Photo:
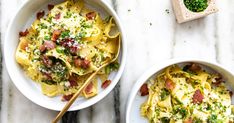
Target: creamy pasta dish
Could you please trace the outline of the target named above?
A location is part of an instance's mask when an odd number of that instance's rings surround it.
[[[142,96],[148,95],[148,100],[141,105],[141,115],[147,118],[150,123],[232,123],[234,120],[233,106],[231,103],[232,92],[228,90],[225,86],[222,78],[219,74],[208,72],[202,69],[199,65],[195,64],[191,64],[183,67],[183,68],[176,65],[171,66],[167,68],[161,73],[155,77],[151,79],[145,84],[141,87],[140,91]]]
[[[115,28],[115,24],[112,17],[101,18],[99,13],[87,8],[82,0],[78,0],[77,2],[71,1],[66,1],[55,6],[50,4],[48,6],[49,11],[46,14],[45,11],[41,11],[36,14],[36,19],[30,27],[24,31],[19,33],[20,37],[20,41],[16,53],[16,60],[22,67],[30,78],[40,84],[41,86],[42,93],[50,97],[59,95],[63,95],[63,100],[69,100],[72,96],[84,82],[86,78],[105,62],[111,60],[116,55],[117,45],[120,39],[120,34],[118,31],[114,31]],[[119,65],[117,61],[102,69],[92,81],[84,90],[82,95],[86,98],[92,97],[98,93],[98,80],[99,78],[102,82],[101,88],[106,88],[111,82],[108,78],[108,76],[112,71],[117,70]]]

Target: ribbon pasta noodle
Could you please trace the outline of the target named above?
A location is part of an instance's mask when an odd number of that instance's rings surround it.
[[[116,27],[112,17],[107,17],[107,19],[102,19],[98,13],[85,7],[83,0],[73,1],[69,0],[54,6],[50,9],[48,14],[44,17],[45,12],[43,11],[37,13],[37,18],[25,32],[20,32],[20,41],[15,56],[17,61],[22,67],[30,78],[40,84],[41,86],[42,93],[50,97],[62,95],[64,100],[68,100],[78,89],[83,83],[87,77],[106,61],[107,61],[114,57],[116,49],[116,44],[120,39],[120,33],[117,31],[111,34],[111,31]],[[104,88],[108,85],[105,83],[111,71],[118,69],[118,62],[115,62],[104,68],[83,91],[83,97],[88,98],[95,96],[98,92],[97,81],[99,77],[105,85]]]
[[[150,123],[205,123],[203,122],[212,123],[229,123],[234,121],[234,107],[231,103],[231,95],[230,91],[226,88],[222,79],[220,75],[213,73],[208,72],[202,69],[199,65],[195,64],[190,64],[192,65],[187,65],[182,68],[177,65],[173,65],[168,67],[155,77],[151,79],[147,82],[147,86],[149,95],[147,101],[142,104],[140,109],[141,115],[147,118]]]

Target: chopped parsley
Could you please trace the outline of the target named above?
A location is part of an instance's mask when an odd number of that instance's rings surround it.
[[[164,89],[161,90],[161,94],[160,95],[161,100],[165,100],[168,95],[170,94],[168,90],[164,88]]]
[[[70,31],[69,33],[69,31],[65,31],[61,33],[61,37],[64,38],[70,37],[69,36]]]
[[[52,38],[50,36],[46,35],[45,37],[44,35],[44,40],[50,40]]]
[[[113,71],[117,70],[119,67],[119,63],[117,62],[115,62],[110,64],[106,67],[105,68],[105,73],[108,74]]]
[[[201,12],[205,10],[208,6],[208,1],[206,0],[184,0],[184,3],[185,5],[190,11],[195,12]]]
[[[39,24],[39,28],[42,29],[47,29],[47,27],[44,23],[40,23],[42,24]]]
[[[164,117],[159,120],[163,123],[169,123],[170,121],[170,119],[166,117]]]
[[[168,15],[170,13],[169,9],[166,9],[165,11]]]
[[[84,38],[86,36],[87,32],[83,31],[82,31],[78,33],[78,38]]]
[[[65,14],[64,18],[70,18],[72,15],[72,13],[68,11],[67,13],[66,11],[66,16]]]

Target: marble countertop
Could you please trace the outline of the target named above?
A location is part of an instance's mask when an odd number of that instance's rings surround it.
[[[204,59],[208,61],[215,61],[229,68],[234,72],[234,13],[233,9],[234,5],[234,0],[217,0],[218,7],[220,11],[207,17],[183,24],[177,24],[173,12],[170,0],[106,0],[116,11],[121,20],[126,33],[126,39],[128,46],[128,57],[126,67],[123,75],[119,83],[110,94],[98,103],[88,108],[79,111],[67,112],[62,119],[61,123],[124,123],[125,107],[130,89],[141,74],[151,66],[160,62],[173,58],[187,58],[185,57]],[[11,81],[6,70],[4,62],[2,62],[1,67],[2,68],[1,75],[0,91],[1,91],[0,101],[1,105],[0,110],[1,115],[0,120],[1,123],[47,123],[53,119],[57,113],[57,112],[43,108],[33,103],[22,95],[16,88]],[[1,14],[0,13],[1,27],[1,44],[2,44],[9,21],[16,11],[25,0],[0,0]]]

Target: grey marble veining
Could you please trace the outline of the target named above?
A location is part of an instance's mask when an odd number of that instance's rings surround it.
[[[173,58],[184,58],[186,57],[204,59],[208,61],[215,61],[229,68],[234,73],[234,23],[234,13],[233,9],[234,5],[234,0],[216,0],[220,11],[217,13],[198,20],[182,24],[177,24],[173,12],[170,0],[105,0],[116,11],[122,22],[126,35],[126,39],[128,46],[128,55],[126,67],[123,75],[115,89],[102,100],[96,104],[88,108],[79,111],[67,112],[64,116],[61,122],[64,123],[124,123],[125,114],[127,99],[132,87],[141,74],[151,66],[160,62]],[[6,71],[5,64],[2,62],[2,79],[1,84],[3,88],[1,89],[2,100],[0,109],[1,115],[0,121],[3,123],[46,123],[50,121],[54,118],[57,112],[45,109],[33,103],[24,97],[16,88],[12,83]],[[3,41],[6,29],[13,14],[25,0],[0,0],[1,12],[0,16],[1,26],[1,46],[4,42]],[[169,9],[169,13],[165,11]]]

